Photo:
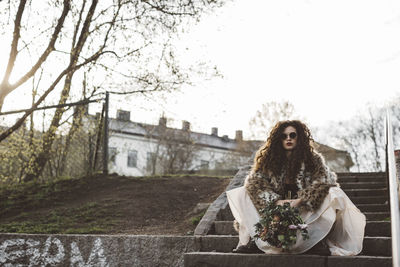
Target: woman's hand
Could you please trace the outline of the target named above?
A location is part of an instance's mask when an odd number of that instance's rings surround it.
[[[278,205],[283,205],[285,203],[289,203],[291,207],[298,207],[301,203],[302,200],[300,199],[290,199],[286,200],[279,200],[275,203]]]
[[[290,200],[277,200],[276,205],[281,205],[281,206],[285,204],[283,203],[289,203],[292,201]]]
[[[298,198],[300,199],[293,199],[290,204],[292,208],[293,207],[299,207],[302,201],[302,199]]]

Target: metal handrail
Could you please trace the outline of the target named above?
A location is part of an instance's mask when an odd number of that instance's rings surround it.
[[[398,191],[399,193],[398,181],[396,173],[396,167],[394,153],[393,138],[393,134],[391,121],[390,117],[389,110],[387,110],[386,119],[386,125],[385,129],[386,135],[386,150],[387,170],[389,182],[388,184],[390,207],[391,218],[392,248],[392,261],[394,267],[400,267],[400,219],[399,200]]]

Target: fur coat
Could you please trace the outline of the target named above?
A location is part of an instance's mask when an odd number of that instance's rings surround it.
[[[316,164],[315,170],[311,173],[305,170],[305,165],[303,162],[299,171],[295,178],[295,183],[298,188],[297,196],[303,200],[300,205],[300,209],[310,211],[314,211],[318,209],[328,193],[330,187],[335,186],[339,186],[337,182],[337,177],[334,172],[330,171],[323,158],[320,154],[313,152],[313,159]],[[251,171],[245,179],[245,187],[256,209],[259,210],[265,207],[266,201],[270,200],[275,201],[280,199],[284,199],[283,179],[286,173],[284,170],[281,175],[277,176],[273,175],[271,171],[267,171],[267,174]]]

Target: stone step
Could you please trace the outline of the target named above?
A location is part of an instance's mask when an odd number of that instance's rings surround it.
[[[380,236],[381,237],[391,237],[391,222],[389,221],[367,221],[367,223],[365,229],[365,236],[374,237]]]
[[[387,196],[377,196],[373,197],[369,196],[363,196],[355,197],[357,196],[352,196],[348,198],[350,198],[352,202],[358,206],[358,204],[385,204],[387,201]]]
[[[350,172],[347,172],[343,173],[336,173],[338,177],[339,178],[343,178],[350,177],[348,178],[355,177],[379,177],[383,178],[386,177],[386,173],[384,172],[353,172],[355,173]]]
[[[368,221],[365,228],[365,236],[374,237],[378,236],[379,237],[390,237],[391,235],[391,226],[389,221]],[[234,228],[233,226],[233,222],[231,221],[215,221],[214,223],[215,235],[237,235],[237,233]]]
[[[362,252],[361,253],[362,255],[375,256],[392,256],[391,242],[391,237],[364,237],[363,248]]]
[[[374,174],[365,174],[353,173],[355,174],[349,173],[345,173],[341,174],[338,174],[338,181],[341,185],[341,183],[354,182],[379,182],[386,183],[387,178],[385,174],[384,173],[380,173],[380,175]]]
[[[390,212],[364,212],[364,214],[366,217],[367,221],[389,221],[390,219]]]
[[[387,190],[385,189],[344,189],[343,191],[350,197],[368,196],[372,197],[371,196],[375,197],[376,196],[387,196]]]
[[[211,251],[219,252],[223,252],[228,253],[232,251],[232,249],[236,248],[238,241],[238,237],[229,235],[209,235],[201,237],[201,252],[213,252]],[[371,256],[391,256],[391,237],[365,237],[363,244],[363,250],[361,254]]]
[[[375,182],[386,183],[386,177],[338,177],[337,181],[338,181],[339,184],[348,183],[368,182]]]
[[[237,235],[237,233],[233,226],[233,221],[214,221],[214,223],[215,235]]]
[[[207,252],[193,252],[184,254],[184,267],[209,267],[213,266],[226,267],[237,267],[250,266],[254,267],[277,266],[281,266],[288,267],[292,266],[323,267],[332,267],[336,266],[345,267],[388,267],[392,266],[392,257],[352,256],[348,257],[340,256],[328,256],[306,255],[290,255],[280,254],[276,255],[258,254],[241,254],[229,253]]]
[[[357,207],[363,212],[389,212],[389,206],[386,204],[358,204]]]
[[[348,182],[346,183],[341,183],[340,185],[343,190],[348,189],[385,189],[386,187],[386,183],[378,182]]]
[[[233,221],[234,219],[234,218],[228,205],[225,209],[221,209],[217,215],[216,221]]]

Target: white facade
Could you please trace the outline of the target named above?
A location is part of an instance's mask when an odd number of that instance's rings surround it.
[[[155,129],[160,126],[140,124],[135,122],[110,119],[109,126],[109,139],[108,143],[109,151],[109,172],[127,176],[142,176],[151,174],[151,153],[155,153],[158,145],[159,153],[165,151],[165,148],[161,145],[157,134],[149,134],[149,129]],[[249,157],[240,155],[235,149],[237,147],[236,140],[225,137],[220,137],[216,135],[191,132],[189,131],[190,137],[194,142],[195,150],[193,153],[193,158],[190,165],[186,170],[195,170],[207,169],[211,170],[216,169],[234,169],[238,168],[244,164],[248,163]],[[167,128],[176,132],[181,132],[186,130]]]
[[[124,134],[114,133],[109,138],[109,173],[116,173],[120,175],[133,176],[142,176],[146,174],[146,158],[147,154],[150,150],[149,147],[151,143],[143,137]],[[132,156],[132,152],[136,152],[136,164],[128,164],[128,157],[130,152]]]
[[[250,163],[251,158],[250,154],[258,149],[263,142],[257,141],[242,141],[242,131],[236,131],[236,139],[230,139],[226,136],[218,136],[218,128],[213,128],[211,134],[199,133],[190,131],[190,124],[187,122],[183,122],[182,129],[167,128],[165,118],[160,118],[159,125],[152,125],[136,123],[129,120],[129,113],[123,112],[124,116],[123,119],[110,119],[109,124],[109,172],[127,176],[143,176],[152,174],[153,169],[152,158],[155,154],[159,155],[167,152],[165,144],[170,144],[164,138],[164,143],[160,142],[163,138],[163,133],[167,132],[171,134],[173,143],[178,146],[186,141],[190,140],[191,150],[189,164],[183,169],[187,171],[210,170],[233,170]],[[330,147],[316,143],[317,150],[322,153],[325,157],[327,165],[334,171],[348,171],[352,164],[351,158],[347,152],[334,149]],[[156,165],[156,175],[163,171]],[[243,151],[243,144],[251,151]],[[187,158],[181,158],[183,162]]]

